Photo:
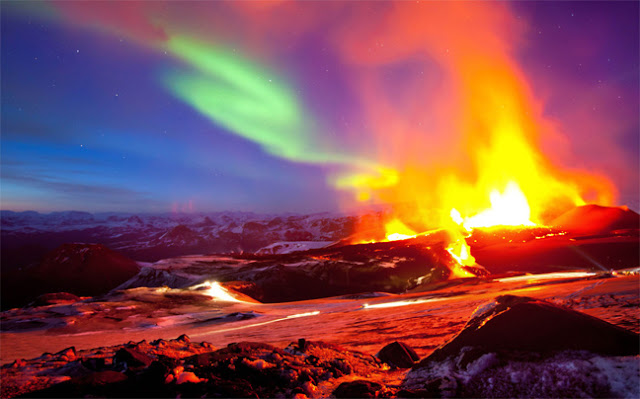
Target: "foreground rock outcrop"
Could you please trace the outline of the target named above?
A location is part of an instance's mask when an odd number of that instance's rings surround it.
[[[217,350],[207,343],[194,343],[185,334],[175,340],[131,343],[112,347],[76,352],[75,348],[69,348],[55,354],[45,354],[29,361],[21,360],[2,367],[2,397],[103,397],[267,397],[304,395],[310,397],[324,396],[322,392],[331,392],[341,377],[352,375],[369,376],[384,372],[390,368],[376,357],[323,342],[310,342],[302,339],[282,349],[262,343],[242,342]]]
[[[640,392],[638,381],[640,344],[639,335],[594,317],[540,300],[504,294],[477,310],[462,331],[454,338],[417,364],[407,376],[404,384],[408,389],[403,395],[409,397],[628,397],[636,397]]]
[[[2,397],[292,397],[300,398],[343,397],[621,397],[635,398],[640,395],[639,335],[593,317],[548,302],[505,294],[478,308],[458,335],[420,361],[412,348],[401,342],[393,342],[381,348],[375,356],[325,342],[300,339],[283,348],[256,342],[238,342],[219,349],[206,342],[193,342],[185,334],[173,340],[144,341],[80,351],[71,347],[54,354],[46,353],[32,360],[19,359],[2,367]]]

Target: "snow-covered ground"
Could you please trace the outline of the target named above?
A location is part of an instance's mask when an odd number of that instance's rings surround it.
[[[397,295],[364,294],[285,303],[265,304],[248,301],[228,301],[208,296],[206,290],[155,288],[135,288],[101,298],[71,304],[14,310],[2,313],[2,341],[1,362],[5,363],[20,358],[31,358],[46,352],[56,352],[70,345],[82,350],[99,345],[110,345],[133,340],[169,339],[185,333],[194,339],[207,341],[218,347],[229,343],[249,340],[284,345],[299,338],[329,341],[373,354],[386,344],[398,340],[408,343],[423,357],[459,331],[476,308],[492,300],[495,296],[507,294],[523,295],[539,298],[582,311],[638,333],[639,279],[637,274],[615,276],[582,276],[577,273],[575,277],[563,276],[554,279],[513,281],[488,281],[428,292]]]
[[[3,216],[3,238],[14,239],[22,234],[47,238],[46,229],[77,234],[113,233],[113,239],[132,251],[170,249],[198,254],[137,263],[142,267],[110,287],[121,284],[105,295],[80,299],[72,295],[51,296],[57,303],[16,308],[0,313],[0,363],[7,364],[17,359],[33,359],[45,352],[55,353],[69,347],[96,352],[96,346],[112,346],[134,341],[143,346],[187,334],[194,342],[207,341],[217,348],[243,341],[260,342],[284,348],[301,339],[337,344],[368,358],[396,340],[411,346],[424,362],[469,328],[470,320],[493,309],[500,299],[510,295],[540,299],[566,308],[557,310],[564,317],[567,308],[580,311],[625,329],[621,334],[639,333],[640,280],[637,260],[638,236],[634,217],[624,228],[605,226],[594,232],[566,232],[551,228],[478,230],[466,240],[478,264],[468,268],[476,277],[456,278],[452,271],[458,266],[438,231],[411,240],[350,245],[331,245],[355,223],[353,218],[322,215],[262,217],[250,214],[186,215],[91,215],[79,213],[40,215],[31,213],[13,214],[4,212]],[[451,356],[437,360],[434,367],[423,367],[370,377],[376,382],[392,384],[389,392],[410,396],[463,394],[469,396],[640,396],[639,358],[633,348],[620,356],[586,351],[562,350],[552,355],[487,352],[464,348]],[[22,366],[64,356],[58,353],[33,362],[20,361],[2,369],[4,375],[20,376]],[[208,243],[215,241],[226,247],[240,245],[228,254],[208,255]],[[328,391],[308,389],[307,397],[327,396],[342,379],[332,379]],[[256,367],[269,361],[253,357],[241,360]],[[242,245],[252,245],[258,253],[243,253]],[[52,270],[61,260],[52,256]],[[210,348],[198,343],[198,351]],[[506,330],[519,323],[506,323]],[[88,230],[72,230],[86,225]]]
[[[284,254],[299,251],[305,251],[311,249],[316,249],[323,248],[333,243],[333,241],[294,241],[292,242],[277,242],[264,247],[255,252],[258,254]]]

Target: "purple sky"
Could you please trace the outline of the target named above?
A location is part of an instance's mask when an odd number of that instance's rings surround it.
[[[448,142],[436,135],[429,137],[429,124],[438,119],[438,99],[449,95],[439,91],[443,70],[428,53],[403,54],[400,61],[376,67],[348,58],[345,49],[360,45],[353,37],[376,36],[378,27],[365,21],[383,21],[399,5],[382,2],[279,3],[266,6],[262,2],[237,5],[221,2],[153,2],[118,2],[2,3],[2,127],[1,169],[2,209],[47,211],[62,210],[111,211],[195,211],[246,210],[262,212],[301,212],[335,210],[349,203],[350,194],[333,186],[332,177],[346,170],[362,168],[367,162],[385,164],[390,160],[379,154],[397,145],[399,150],[412,145],[411,134],[401,143],[381,139],[379,122],[370,110],[381,109],[383,100],[396,107],[393,114],[403,128],[423,134],[413,147],[433,143],[427,151],[437,152]],[[542,2],[528,1],[491,5],[513,20],[498,41],[507,43],[509,56],[520,68],[545,117],[556,126],[553,134],[544,135],[540,143],[542,150],[557,167],[604,174],[619,190],[618,203],[639,207],[639,2]],[[239,57],[234,62],[247,67],[242,81],[219,95],[221,106],[232,107],[233,90],[244,90],[257,74],[276,86],[272,95],[279,101],[294,99],[288,107],[263,109],[258,125],[246,127],[243,118],[227,119],[224,110],[211,117],[197,109],[196,93],[187,93],[187,101],[168,89],[167,76],[198,78],[197,61],[185,62],[184,45],[171,50],[171,38],[190,37]],[[374,68],[379,86],[358,84]],[[417,88],[417,75],[429,76]],[[257,101],[250,106],[258,110],[264,103]]]

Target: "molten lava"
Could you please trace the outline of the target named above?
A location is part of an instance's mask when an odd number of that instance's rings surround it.
[[[462,226],[469,232],[474,228],[479,227],[507,226],[533,226],[536,224],[530,220],[531,216],[531,211],[526,197],[519,187],[517,183],[510,181],[507,185],[502,193],[497,190],[493,190],[490,194],[490,199],[491,207],[471,217],[463,218],[458,210],[453,208],[450,213],[452,220]]]
[[[417,234],[398,219],[394,218],[389,222],[385,225],[386,237],[387,241],[392,241],[403,240],[416,237]]]
[[[562,126],[549,115],[515,56],[514,50],[527,29],[509,6],[479,3],[441,2],[428,6],[413,6],[408,2],[400,2],[383,21],[372,22],[373,29],[356,29],[344,44],[346,58],[358,63],[357,83],[367,116],[371,119],[379,173],[369,173],[336,180],[336,188],[352,188],[359,200],[389,204],[394,208],[390,220],[385,226],[386,241],[407,239],[425,231],[444,228],[449,231],[448,250],[458,265],[452,276],[463,277],[471,274],[464,268],[475,264],[465,238],[473,229],[500,226],[528,226],[543,225],[576,206],[585,205],[585,201],[611,206],[616,191],[606,177],[567,168],[566,159],[556,152],[553,144],[562,139]],[[388,83],[388,70],[404,63],[415,54],[426,54],[437,68],[421,70],[406,91]]]

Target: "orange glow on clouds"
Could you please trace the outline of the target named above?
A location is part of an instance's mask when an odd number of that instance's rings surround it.
[[[176,32],[191,36],[214,38],[216,42],[231,43],[276,68],[283,67],[285,48],[295,48],[306,34],[326,27],[327,46],[338,60],[345,77],[343,89],[353,95],[366,124],[345,129],[340,140],[362,143],[362,154],[346,153],[350,160],[330,172],[329,183],[337,189],[352,194],[343,200],[346,207],[359,203],[394,203],[397,219],[420,230],[451,225],[451,212],[467,228],[500,224],[515,225],[542,224],[574,206],[589,202],[610,206],[615,199],[615,189],[608,179],[588,171],[571,170],[561,163],[568,163],[567,148],[539,150],[545,142],[563,142],[558,124],[544,115],[544,105],[515,60],[515,50],[525,46],[526,22],[517,17],[507,2],[410,2],[400,1],[367,3],[349,2],[220,2],[210,8],[204,3],[186,7],[154,2],[135,3],[123,2],[104,8],[89,2],[55,2],[58,13],[81,24],[98,25],[109,32],[128,35],[154,49],[164,49],[164,42]],[[402,84],[391,81],[388,75],[397,69],[403,73]],[[416,204],[410,211],[404,211],[396,204]],[[414,234],[386,231],[395,238]],[[330,149],[338,152],[341,142]]]
[[[526,26],[516,19],[507,5],[501,3],[445,2],[419,4],[396,2],[383,17],[367,21],[356,15],[348,31],[340,31],[342,55],[354,70],[354,83],[374,130],[379,162],[395,172],[395,181],[385,185],[369,185],[367,195],[360,194],[366,184],[352,185],[359,198],[391,204],[417,203],[413,212],[398,211],[396,217],[404,223],[422,224],[426,229],[450,225],[452,212],[466,229],[499,225],[530,225],[543,223],[574,206],[584,204],[585,200],[606,205],[611,204],[615,191],[607,179],[587,173],[571,171],[555,166],[539,149],[542,137],[558,135],[553,122],[543,117],[543,106],[536,98],[512,55]],[[423,55],[425,63],[435,63],[436,67],[428,70],[432,76],[416,76],[403,97],[391,96],[385,90],[386,69],[417,56]],[[387,235],[395,238],[414,235],[401,231],[392,231],[387,227]]]

